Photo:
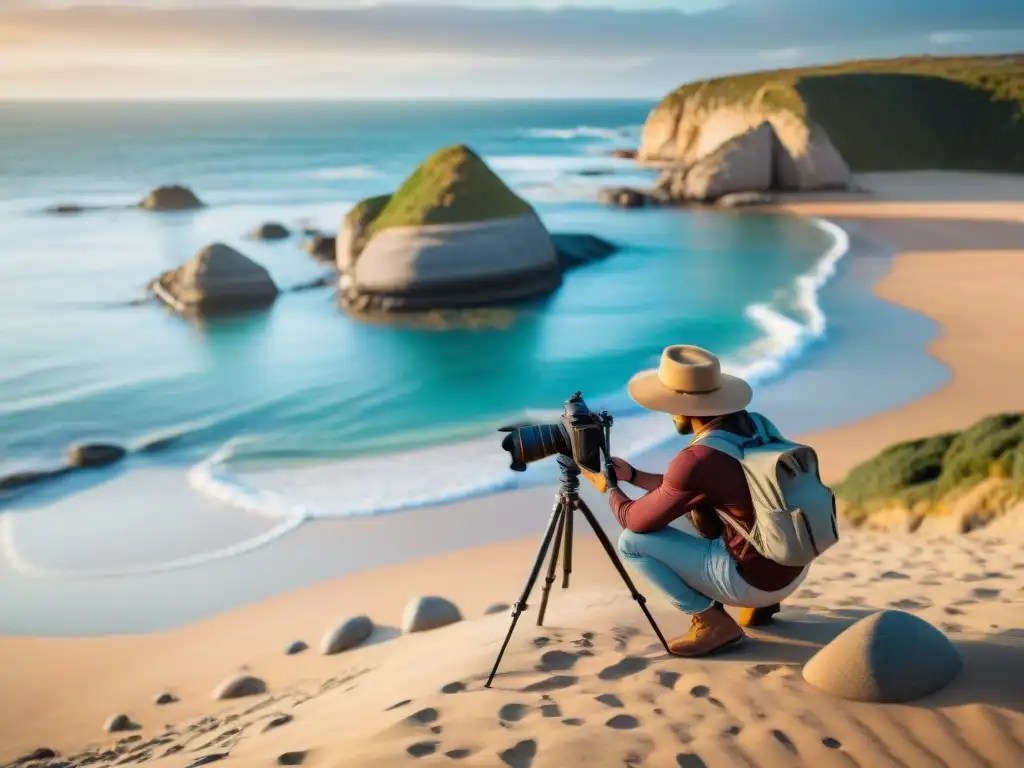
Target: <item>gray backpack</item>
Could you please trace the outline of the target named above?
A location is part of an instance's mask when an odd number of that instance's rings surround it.
[[[839,540],[834,493],[820,479],[817,456],[812,448],[785,439],[768,419],[759,414],[749,413],[757,432],[756,436],[748,438],[722,430],[714,430],[692,441],[727,454],[742,464],[753,503],[756,521],[748,533],[735,519],[716,509],[722,521],[740,534],[765,558],[785,566],[806,566]]]

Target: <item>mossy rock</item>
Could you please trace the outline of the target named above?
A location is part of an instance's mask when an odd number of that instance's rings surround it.
[[[462,144],[441,149],[420,165],[395,193],[386,200],[377,216],[372,216],[373,207],[381,203],[383,198],[371,198],[359,204],[364,207],[361,214],[372,219],[367,229],[370,236],[386,228],[476,222],[525,214],[532,211],[530,205],[516,194],[469,148]]]

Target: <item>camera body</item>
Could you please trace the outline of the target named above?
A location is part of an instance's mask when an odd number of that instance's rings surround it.
[[[607,453],[606,430],[610,429],[613,419],[607,412],[595,413],[586,405],[581,392],[576,392],[565,402],[563,413],[558,422],[550,424],[504,427],[498,431],[510,433],[503,439],[502,446],[512,457],[511,469],[524,472],[527,464],[556,454],[571,458],[577,466],[594,473],[601,473],[603,464],[602,453]]]
[[[564,405],[564,411],[560,420],[563,430],[567,435],[572,457],[578,466],[594,473],[600,473],[602,469],[602,452],[606,451],[605,429],[611,425],[612,417],[605,412],[600,414],[592,412],[584,401],[581,392],[576,392]]]

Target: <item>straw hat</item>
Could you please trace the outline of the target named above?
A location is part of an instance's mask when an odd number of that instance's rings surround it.
[[[700,347],[689,345],[673,345],[664,349],[658,369],[644,370],[633,376],[628,383],[628,391],[632,399],[645,408],[677,415],[699,417],[718,416],[746,409],[752,398],[752,390],[748,383],[737,377],[722,373],[719,359],[712,353]]]

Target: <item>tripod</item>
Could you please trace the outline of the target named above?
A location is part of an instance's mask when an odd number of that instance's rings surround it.
[[[578,495],[580,471],[572,458],[558,454],[556,459],[560,468],[560,485],[552,512],[535,561],[520,597],[514,605],[511,624],[486,683],[484,687],[490,687],[521,614],[528,606],[528,600],[538,578],[544,560],[553,541],[554,545],[548,565],[538,613],[537,626],[542,626],[551,587],[554,581],[560,550],[562,548],[562,589],[568,588],[572,565],[573,513],[577,511],[581,512],[599,540],[609,558],[649,622],[666,651],[669,652],[668,644],[646,605],[646,598],[639,593],[620,560],[612,544],[587,505]]]

